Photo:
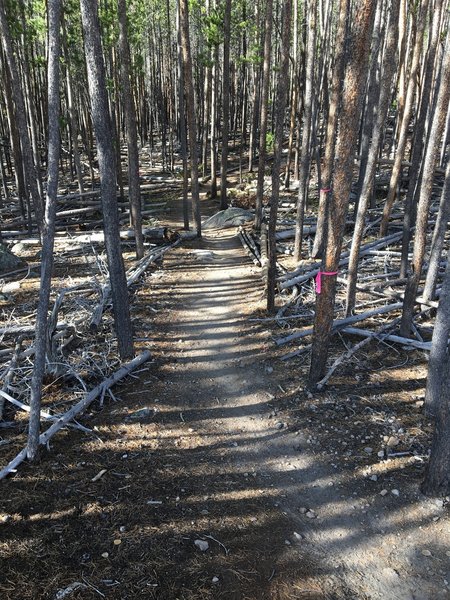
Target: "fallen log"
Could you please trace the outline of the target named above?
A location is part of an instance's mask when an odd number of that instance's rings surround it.
[[[304,268],[302,268],[285,274],[279,278],[279,286],[281,290],[291,287],[294,285],[301,283],[316,276],[322,264],[318,262],[309,266],[306,273]],[[361,247],[359,255],[361,257],[367,255],[370,250],[384,247],[401,239],[403,234],[400,232],[372,242]],[[340,268],[341,267],[348,265],[350,253],[346,252],[341,255],[339,263]]]
[[[115,384],[121,380],[138,367],[149,360],[151,356],[151,352],[147,350],[128,363],[127,363],[96,387],[64,414],[43,433],[39,436],[39,446],[46,445],[53,436],[77,416],[81,414],[96,398],[102,395]],[[15,471],[18,466],[26,459],[27,452],[25,447],[9,464],[0,471],[0,480],[4,479],[7,475]]]
[[[335,320],[331,329],[334,332],[351,324],[363,321],[374,316],[401,309],[403,304],[398,302],[363,313],[342,319]],[[279,338],[274,342],[279,346],[307,336],[313,334],[313,328],[309,328],[302,331],[294,333],[288,336],[281,338]]]
[[[391,341],[405,346],[409,346],[426,351],[430,351],[431,347],[431,342],[422,342],[413,339],[407,338],[393,334],[390,334],[383,336],[383,339]],[[357,328],[350,327],[346,327],[340,331],[349,335],[353,335],[357,336],[364,337],[372,336],[374,332]]]
[[[178,239],[170,245],[161,248],[153,249],[148,255],[141,259],[135,268],[127,270],[127,287],[130,287],[140,276],[147,268],[149,264],[161,258],[166,252],[179,244],[181,240]],[[106,305],[109,299],[111,291],[111,287],[109,283],[106,283],[101,290],[101,300],[95,308],[89,325],[89,330],[96,330],[100,323]]]

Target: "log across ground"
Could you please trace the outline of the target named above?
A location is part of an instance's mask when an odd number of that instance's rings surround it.
[[[92,432],[65,431],[51,441],[51,450],[37,466],[25,465],[1,486],[3,575],[0,587],[3,598],[53,598],[67,590],[68,597],[225,599],[360,598],[406,599],[449,598],[449,529],[445,501],[428,500],[418,493],[431,429],[422,412],[426,363],[419,349],[408,350],[383,339],[371,342],[338,367],[324,392],[312,394],[303,389],[307,370],[304,354],[288,362],[278,360],[286,351],[273,342],[280,332],[276,321],[265,320],[260,268],[248,260],[235,230],[209,233],[201,241],[186,242],[165,253],[161,268],[149,272],[135,293],[133,312],[140,351],[150,346],[153,360],[113,389],[113,398],[99,412],[95,406],[82,421]],[[345,338],[334,337],[332,357],[343,355]]]

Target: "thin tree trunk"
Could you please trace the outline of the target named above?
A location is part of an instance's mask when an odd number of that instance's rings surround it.
[[[227,181],[228,159],[228,147],[230,122],[230,40],[231,18],[231,0],[225,0],[224,29],[223,66],[222,81],[223,79],[222,96],[222,137],[221,160],[220,208],[223,210],[227,208]]]
[[[391,175],[388,194],[383,211],[383,215],[380,227],[380,237],[386,237],[391,212],[396,196],[402,170],[402,164],[407,142],[417,83],[417,77],[420,65],[420,61],[427,19],[426,16],[428,8],[429,0],[423,0],[422,9],[418,17],[418,25],[410,76],[406,96],[405,104],[396,153]]]
[[[271,198],[268,228],[268,258],[267,281],[267,310],[273,313],[275,306],[276,255],[275,233],[278,208],[280,181],[280,174],[285,111],[289,82],[289,58],[292,4],[292,0],[285,0],[282,10],[281,57],[281,66],[278,77],[276,103],[277,107],[275,126],[275,137],[274,158],[272,170],[272,194]]]
[[[295,231],[294,252],[294,261],[301,261],[301,250],[303,234],[304,214],[307,202],[308,196],[309,179],[311,162],[310,158],[311,136],[313,110],[314,79],[315,59],[317,0],[308,0],[308,17],[306,58],[305,81],[304,104],[304,115],[300,164],[299,181],[299,185]]]
[[[426,278],[422,297],[427,301],[435,299],[436,291],[436,286],[440,260],[444,243],[447,224],[450,218],[450,159],[447,164],[445,182],[442,192],[438,215],[434,229]]]
[[[42,198],[39,193],[38,182],[38,176],[36,166],[33,160],[33,152],[28,127],[24,98],[22,90],[15,56],[13,50],[8,22],[4,3],[0,1],[0,34],[11,81],[16,111],[16,119],[22,151],[22,158],[24,162],[26,184],[30,191],[30,195],[34,209],[38,228],[41,230],[43,217],[43,207]]]
[[[136,123],[136,113],[130,79],[130,53],[127,34],[127,13],[126,0],[118,0],[119,44],[121,59],[121,69],[120,69],[122,93],[122,99],[125,116],[127,141],[128,155],[128,175],[130,208],[131,224],[135,231],[136,249],[136,255],[137,259],[142,259],[144,252],[142,229],[142,220],[141,199],[139,175],[139,158]]]
[[[428,221],[428,214],[436,164],[439,153],[440,141],[444,131],[448,106],[450,99],[450,35],[448,32],[443,56],[444,60],[442,70],[441,82],[437,98],[436,108],[430,133],[423,168],[423,176],[418,206],[418,210],[414,242],[413,256],[411,265],[412,269],[408,277],[405,293],[400,331],[400,335],[408,337],[411,330],[416,295],[421,275],[426,243],[426,233]]]
[[[330,104],[330,109],[327,126],[325,154],[321,182],[321,188],[319,191],[319,204],[317,222],[317,228],[312,251],[312,257],[316,258],[322,255],[323,251],[323,247],[326,239],[326,230],[327,210],[331,189],[331,182],[335,153],[338,120],[342,88],[344,79],[345,53],[345,45],[348,14],[350,5],[349,0],[340,0],[339,9],[339,17],[335,48],[335,55],[332,78],[332,84]]]
[[[421,178],[421,168],[423,164],[423,151],[426,139],[427,119],[427,113],[430,114],[430,107],[433,103],[432,83],[435,72],[435,59],[441,25],[441,17],[443,0],[437,0],[434,8],[431,37],[425,67],[424,81],[421,87],[422,92],[420,100],[420,105],[415,128],[411,160],[411,165],[408,176],[408,188],[405,203],[403,226],[402,255],[400,273],[401,278],[406,277],[411,230],[414,222],[415,212],[415,200],[418,196]]]
[[[42,247],[41,270],[39,297],[36,319],[35,351],[34,364],[31,385],[30,410],[27,449],[27,456],[30,461],[36,460],[38,451],[40,428],[40,414],[42,387],[48,343],[47,323],[53,263],[53,253],[58,184],[60,145],[59,116],[60,112],[59,99],[59,65],[61,52],[60,29],[61,0],[48,0],[48,114],[48,170],[46,199],[42,233]]]
[[[350,254],[347,280],[346,301],[346,316],[350,315],[354,309],[356,297],[356,287],[359,252],[365,226],[365,218],[372,194],[374,179],[380,144],[391,98],[392,81],[396,70],[398,46],[397,42],[398,34],[398,25],[400,0],[392,0],[391,5],[385,52],[384,53],[381,77],[382,78],[380,96],[377,109],[377,116],[372,135],[371,144],[365,170],[361,193],[359,201]]]
[[[179,110],[179,124],[180,148],[182,159],[183,181],[183,200],[182,198],[183,213],[184,229],[189,231],[189,215],[188,192],[188,167],[187,144],[186,117],[184,87],[184,73],[181,44],[180,12],[177,2],[177,53],[179,76],[178,90]]]
[[[269,94],[270,74],[272,25],[273,15],[273,0],[267,0],[266,9],[264,47],[264,55],[261,98],[261,109],[260,132],[257,186],[256,197],[255,220],[255,227],[258,232],[261,228],[264,185],[264,181],[266,154],[266,144],[268,117],[268,102]]]
[[[193,218],[196,228],[197,236],[201,238],[201,221],[199,195],[198,164],[196,128],[194,89],[192,71],[192,65],[189,30],[188,0],[179,0],[180,20],[181,39],[185,84],[185,90],[190,153],[191,157],[191,187]]]

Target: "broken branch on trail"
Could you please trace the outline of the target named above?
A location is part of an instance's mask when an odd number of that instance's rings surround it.
[[[151,355],[150,351],[146,350],[137,357],[124,365],[100,384],[91,390],[86,396],[60,417],[43,433],[39,437],[39,446],[46,445],[54,435],[80,414],[98,397],[102,395],[115,384],[123,379],[137,368],[150,359]],[[15,471],[18,466],[26,459],[26,448],[24,448],[9,464],[0,471],[0,480],[5,478],[9,474]]]

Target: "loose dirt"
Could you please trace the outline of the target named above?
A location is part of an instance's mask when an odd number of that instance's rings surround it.
[[[62,434],[37,466],[23,465],[18,474],[1,484],[0,593],[4,599],[85,598],[189,600],[225,599],[230,600],[350,599],[421,600],[450,598],[450,533],[446,501],[426,499],[418,491],[431,429],[421,412],[426,365],[421,354],[374,345],[369,353],[339,370],[324,393],[312,395],[304,390],[307,367],[300,358],[284,363],[278,360],[272,323],[249,320],[264,315],[260,272],[246,257],[233,230],[206,233],[203,239],[184,244],[166,255],[162,266],[148,275],[136,294],[133,315],[141,346],[152,349],[154,361],[114,390],[116,401],[90,413],[84,422],[95,429],[94,436],[71,431]],[[377,456],[387,436],[396,438],[397,457]]]

